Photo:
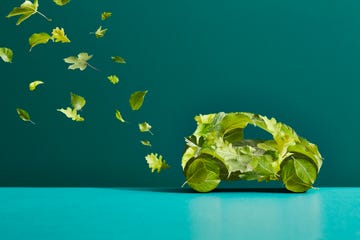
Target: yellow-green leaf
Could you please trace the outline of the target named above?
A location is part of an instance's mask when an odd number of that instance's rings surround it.
[[[125,64],[126,63],[125,59],[119,56],[112,56],[111,59],[115,62],[121,64]]]
[[[29,39],[30,51],[31,51],[33,47],[39,44],[46,44],[51,38],[52,37],[48,34],[44,32],[40,32],[42,33],[35,33],[31,35]]]
[[[126,122],[123,118],[119,110],[116,109],[115,113],[115,117],[120,121],[122,122]]]
[[[103,12],[101,15],[101,20],[104,20],[112,16],[112,13],[110,12]]]
[[[53,29],[51,38],[56,42],[69,43],[71,42],[66,35],[64,31],[64,28],[55,27],[57,28]]]
[[[140,141],[142,145],[150,147],[152,147],[152,145],[150,141],[148,140],[142,140]]]
[[[20,119],[24,121],[31,122],[32,124],[36,124],[31,120],[29,113],[25,110],[20,108],[16,108],[17,113]]]
[[[119,82],[119,78],[115,75],[111,75],[107,77],[110,82],[114,84],[117,84]]]
[[[82,52],[78,54],[77,57],[73,56],[68,57],[63,59],[65,62],[71,64],[68,68],[69,69],[73,70],[78,69],[82,71],[86,69],[87,66],[89,66],[95,70],[98,71],[98,69],[86,62],[92,58],[92,55],[88,55],[88,53],[84,52]]]
[[[7,15],[7,19],[8,18],[15,16],[20,16],[16,23],[16,25],[19,25],[24,21],[34,14],[37,13],[46,19],[46,20],[51,21],[51,19],[47,17],[42,13],[38,11],[38,5],[39,7],[38,0],[34,0],[34,3],[28,0],[26,0],[18,7],[13,8],[13,10]]]
[[[77,109],[77,111],[82,109],[86,103],[86,102],[85,98],[79,95],[73,94],[75,93],[70,93],[71,97],[71,104],[76,111]]]
[[[102,26],[101,26],[95,31],[96,32],[92,34],[95,34],[96,38],[100,38],[104,37],[105,33],[106,33],[107,29],[102,29]]]
[[[53,2],[59,6],[63,6],[69,3],[71,1],[69,0],[53,0]]]
[[[29,85],[29,89],[30,91],[34,91],[38,85],[43,84],[44,84],[44,82],[39,80],[38,80],[31,82]]]
[[[143,104],[145,95],[146,95],[148,91],[147,90],[145,91],[137,91],[131,94],[131,95],[129,99],[129,103],[132,110],[139,110]]]
[[[2,47],[1,49],[0,47],[0,56],[4,62],[11,63],[12,61],[13,55],[13,51],[9,48]]]
[[[150,132],[153,136],[153,134],[150,129],[153,127],[148,123],[146,122],[142,122],[144,123],[140,123],[138,124],[140,132]]]
[[[147,160],[148,165],[152,172],[157,171],[158,173],[163,169],[168,169],[169,167],[165,160],[163,160],[162,156],[157,154],[158,153],[152,153],[145,156],[146,162]]]
[[[75,109],[73,109],[69,107],[65,108],[67,109],[60,108],[62,109],[57,109],[57,111],[61,112],[67,117],[73,120],[74,121],[84,121],[84,118],[82,117],[78,114],[77,115],[77,110]]]

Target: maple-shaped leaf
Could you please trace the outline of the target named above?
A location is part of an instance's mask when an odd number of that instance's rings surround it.
[[[110,12],[103,12],[101,15],[101,20],[104,20],[112,16],[112,13]]]
[[[67,117],[73,120],[74,121],[84,121],[84,118],[82,117],[78,114],[77,115],[77,110],[75,109],[73,109],[69,107],[65,108],[67,109],[60,108],[62,109],[57,109],[57,111],[61,112]]]
[[[63,6],[69,3],[71,1],[69,0],[53,0],[54,3],[59,6]]]
[[[38,80],[31,82],[29,85],[29,89],[30,91],[34,91],[38,85],[44,84],[44,82],[39,80]]]
[[[89,66],[95,70],[99,71],[98,70],[98,69],[88,63],[87,61],[91,59],[93,55],[89,55],[89,54],[85,52],[81,52],[76,56],[72,56],[65,58],[64,59],[65,62],[71,64],[68,68],[69,69],[73,70],[78,69],[82,71],[84,70]]]
[[[69,43],[71,42],[68,38],[65,33],[64,28],[55,27],[57,28],[53,29],[51,38],[54,40],[52,41],[64,43]]]
[[[108,29],[102,29],[102,26],[101,26],[94,32],[89,33],[91,34],[95,34],[96,39],[97,38],[101,38],[104,37],[105,34]]]
[[[107,77],[110,82],[114,84],[117,84],[119,82],[119,78],[115,75],[111,75]]]
[[[45,18],[46,20],[51,21],[51,19],[47,17],[42,13],[38,11],[39,3],[38,5],[38,0],[34,0],[34,2],[32,2],[28,0],[26,0],[18,7],[13,8],[13,10],[7,15],[7,19],[8,18],[15,16],[20,16],[16,23],[16,25],[20,25],[21,23],[30,17],[34,14],[38,14]]]
[[[152,172],[157,171],[158,173],[163,169],[168,169],[170,166],[165,162],[167,161],[163,160],[162,156],[157,154],[158,153],[152,153],[145,156],[145,158],[148,164],[151,169]]]
[[[9,48],[2,47],[1,49],[0,47],[0,55],[1,59],[5,62],[10,63],[12,62],[13,55],[13,51]]]
[[[16,108],[16,109],[18,115],[21,120],[29,122],[35,125],[35,124],[31,119],[29,113],[25,110],[20,108]]]
[[[139,123],[138,125],[140,132],[148,132],[152,134],[153,136],[153,134],[150,129],[153,127],[148,123],[146,122],[142,122],[144,123]]]
[[[119,56],[112,56],[111,59],[115,62],[121,64],[125,64],[126,63],[125,59]]]

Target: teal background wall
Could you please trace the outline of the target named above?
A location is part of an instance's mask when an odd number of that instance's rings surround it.
[[[0,93],[0,186],[180,186],[184,181],[180,164],[184,143],[184,137],[192,133],[195,128],[194,115],[223,111],[249,111],[272,117],[291,126],[302,136],[317,144],[325,159],[316,186],[360,186],[359,133],[360,26],[360,2],[353,0],[334,1],[330,0],[309,1],[267,0],[243,1],[184,0],[178,1],[157,0],[107,1],[72,1],[64,7],[58,7],[50,1],[40,0],[40,10],[54,20],[50,23],[36,14],[19,26],[15,26],[16,18],[4,18],[20,1],[0,1],[0,46],[13,48],[15,54],[12,65],[0,61],[1,82]],[[68,44],[52,43],[36,46],[30,53],[27,39],[33,32],[49,32],[57,26],[63,28],[72,42]],[[55,110],[70,105],[70,91],[83,96],[88,100],[82,112],[86,120],[82,123],[73,122]],[[93,54],[92,64],[101,70],[70,71],[62,59],[83,51]],[[159,174],[151,174],[143,157],[151,151],[161,153],[170,165],[170,169]],[[130,92],[145,89],[149,91],[141,110],[133,113],[127,105]],[[36,125],[27,124],[17,117],[15,107],[27,109]],[[147,121],[152,124],[154,136],[138,132],[137,122]],[[104,38],[98,39],[88,33],[96,30],[100,25],[109,29]],[[119,108],[130,124],[122,124],[114,118],[114,108]],[[38,79],[46,82],[34,92],[29,92],[28,83]],[[127,65],[118,65],[109,60],[112,55],[122,55],[127,61]],[[119,84],[114,86],[105,77],[116,73],[120,78]],[[114,15],[104,22],[100,20],[101,11],[111,11]],[[138,143],[142,139],[150,139],[153,144],[152,150]],[[233,184],[238,187],[267,185],[243,182]]]

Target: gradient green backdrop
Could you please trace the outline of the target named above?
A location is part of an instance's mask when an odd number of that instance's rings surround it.
[[[184,144],[184,137],[192,133],[195,128],[194,115],[223,111],[249,111],[272,117],[291,126],[302,136],[317,144],[325,161],[315,186],[360,186],[359,129],[360,33],[360,2],[353,0],[325,0],[313,1],[265,0],[243,1],[186,0],[72,1],[64,7],[59,7],[49,0],[40,0],[40,10],[54,20],[50,23],[36,14],[19,26],[15,26],[16,18],[4,18],[20,1],[2,1],[0,7],[0,47],[11,47],[15,54],[12,65],[0,61],[1,80],[0,95],[1,116],[0,121],[0,186],[180,186],[184,180],[180,165]],[[29,53],[28,38],[34,32],[49,32],[57,26],[63,27],[72,42],[68,44],[52,43],[37,46]],[[82,113],[86,120],[82,123],[73,122],[55,110],[70,105],[70,92],[84,96],[88,101]],[[89,68],[82,72],[68,70],[62,59],[83,51],[95,55],[90,62],[102,71],[97,72]],[[172,168],[159,174],[151,174],[143,156],[152,151],[161,153]],[[142,109],[136,112],[131,111],[128,105],[128,98],[131,92],[145,89],[149,91]],[[36,126],[19,120],[15,110],[18,107],[28,110]],[[152,124],[154,135],[138,132],[137,122],[147,121]],[[100,25],[109,29],[104,38],[98,39],[88,33],[96,30]],[[28,83],[40,79],[46,83],[33,92],[28,91]],[[113,117],[115,108],[120,109],[129,124],[122,124]],[[126,65],[114,64],[109,57],[114,55],[123,56],[127,61]],[[112,85],[105,77],[116,73],[120,78],[119,85]],[[112,11],[114,16],[102,22],[100,17],[101,11]],[[153,142],[153,149],[146,148],[138,142],[147,138]],[[243,182],[234,184],[238,187],[265,185]]]

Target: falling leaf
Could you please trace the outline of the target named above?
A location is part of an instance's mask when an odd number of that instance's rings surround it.
[[[144,98],[148,91],[147,90],[145,91],[137,91],[131,94],[131,95],[129,99],[129,103],[132,110],[139,110],[143,104]]]
[[[29,51],[31,51],[33,47],[39,44],[46,44],[51,38],[52,37],[48,34],[44,32],[40,33],[35,33],[31,35],[28,41],[29,41],[30,49]]]
[[[102,26],[101,26],[94,32],[89,33],[91,34],[95,34],[96,38],[100,38],[104,37],[105,34],[108,29],[102,29]]]
[[[150,141],[146,140],[142,140],[140,141],[142,145],[150,147],[152,147],[152,145]]]
[[[53,2],[59,6],[63,6],[69,3],[71,1],[69,0],[53,0]]]
[[[38,80],[31,82],[29,85],[29,89],[30,91],[34,91],[38,85],[43,84],[44,84],[44,82],[39,80]]]
[[[84,97],[77,95],[73,93],[70,93],[71,97],[71,104],[76,111],[77,109],[77,111],[82,109],[86,103],[86,101]]]
[[[70,118],[74,121],[84,121],[84,118],[82,117],[78,114],[77,115],[77,110],[75,109],[73,109],[69,107],[65,108],[67,109],[60,108],[62,109],[57,109],[57,111],[61,112],[66,115],[66,117]]]
[[[104,20],[112,16],[112,13],[110,12],[103,12],[101,15],[101,20]]]
[[[114,84],[117,84],[119,82],[119,78],[115,75],[111,75],[107,77],[110,82]]]
[[[144,123],[140,123],[138,124],[140,132],[150,132],[153,136],[153,134],[150,129],[152,128],[152,126],[146,122],[142,122]]]
[[[122,122],[126,122],[123,118],[119,110],[116,109],[115,113],[115,117],[120,121]]]
[[[20,119],[22,119],[24,121],[30,122],[35,125],[35,124],[31,119],[29,113],[25,110],[20,108],[16,108],[17,113]]]
[[[12,61],[13,55],[13,51],[9,48],[2,47],[1,49],[0,47],[0,56],[4,62],[11,63]]]
[[[37,13],[46,19],[46,20],[51,21],[51,19],[47,17],[42,13],[38,11],[39,3],[38,5],[38,0],[34,0],[34,3],[28,0],[26,0],[18,7],[13,8],[13,9],[7,16],[7,18],[14,17],[12,16],[17,16],[21,15],[18,20],[17,19],[16,25],[20,25],[23,21],[27,19],[34,14]]]
[[[121,64],[125,64],[126,63],[125,59],[119,56],[112,56],[111,59],[115,62]]]
[[[52,33],[52,37],[51,38],[56,42],[66,43],[70,43],[71,42],[68,38],[65,33],[64,28],[55,27],[57,28],[53,29]]]
[[[151,167],[151,171],[154,172],[155,170],[159,173],[162,169],[168,169],[169,167],[165,160],[163,160],[162,156],[157,154],[158,153],[152,153],[145,156],[145,158],[149,166],[150,169]]]
[[[87,66],[89,66],[95,70],[98,71],[98,69],[88,63],[87,61],[91,59],[93,55],[88,55],[88,53],[84,52],[77,54],[77,57],[73,56],[71,56],[63,59],[66,63],[70,63],[72,65],[69,65],[68,69],[74,70],[76,69],[80,69],[81,71],[85,70]]]

